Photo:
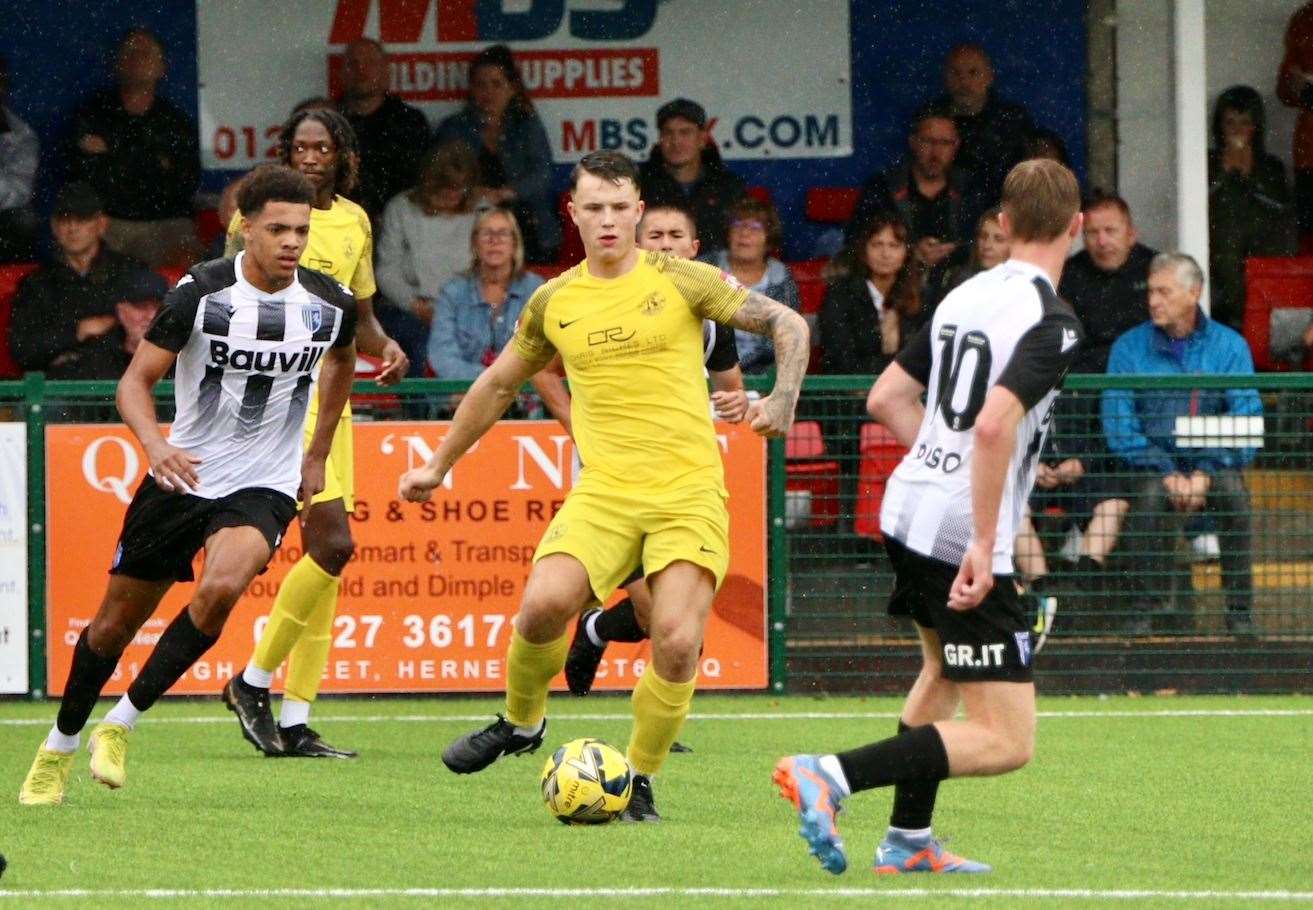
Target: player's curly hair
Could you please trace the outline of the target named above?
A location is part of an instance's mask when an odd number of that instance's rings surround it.
[[[307,120],[317,121],[328,131],[337,149],[338,160],[334,177],[334,194],[345,196],[356,186],[359,170],[359,146],[353,127],[342,114],[331,108],[314,107],[295,111],[284,124],[280,137],[280,151],[282,163],[290,166],[293,140],[298,127]]]

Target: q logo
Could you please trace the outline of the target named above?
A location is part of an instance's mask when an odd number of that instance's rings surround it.
[[[85,480],[93,489],[115,495],[122,504],[129,504],[132,498],[130,486],[137,481],[140,464],[140,460],[136,449],[125,439],[113,436],[103,436],[96,439],[87,446],[82,459],[82,469]],[[99,469],[100,453],[102,447],[107,444],[117,448],[121,451],[122,466],[119,471],[102,474]]]

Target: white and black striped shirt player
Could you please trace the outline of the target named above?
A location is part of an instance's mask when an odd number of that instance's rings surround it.
[[[890,478],[882,504],[881,526],[885,533],[914,552],[958,567],[973,537],[972,505],[970,481],[975,422],[990,389],[997,385],[1011,390],[1025,407],[1000,506],[993,560],[993,573],[1007,576],[1013,572],[1013,541],[1033,485],[1038,456],[1051,421],[1053,403],[1078,350],[1084,332],[1072,309],[1059,299],[1046,273],[1031,264],[1010,260],[966,281],[943,299],[932,320],[896,358],[899,365],[927,388],[925,415],[915,443]]]
[[[304,423],[318,365],[330,347],[347,347],[354,339],[356,307],[352,292],[319,272],[299,266],[291,284],[277,293],[261,292],[242,277],[243,252],[233,260],[220,259],[196,266],[169,294],[145,337],[148,341],[177,354],[174,391],[176,411],[168,442],[202,459],[196,470],[201,483],[192,495],[214,500],[245,488],[268,488],[294,498],[300,485]]]

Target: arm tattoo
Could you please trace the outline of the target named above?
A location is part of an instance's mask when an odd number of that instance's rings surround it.
[[[804,319],[796,312],[784,305],[755,291],[749,291],[746,301],[730,320],[733,327],[757,334],[770,336],[774,344],[776,360],[776,376],[775,391],[797,396],[810,356],[809,329]]]

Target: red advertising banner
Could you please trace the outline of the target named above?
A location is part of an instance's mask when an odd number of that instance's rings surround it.
[[[333,647],[323,685],[323,692],[495,692],[505,687],[505,649],[536,544],[569,489],[573,443],[555,422],[500,422],[461,460],[429,504],[409,504],[395,499],[399,474],[426,461],[449,426],[439,422],[355,424],[356,511],[352,522],[357,552],[344,573]],[[55,425],[47,428],[47,609],[49,690],[62,692],[76,639],[98,608],[124,511],[147,465],[130,431],[120,425]],[[732,552],[729,576],[717,597],[708,625],[699,681],[700,688],[764,688],[767,684],[765,552],[765,443],[743,425],[717,426],[727,469]],[[284,575],[302,554],[299,530],[294,524],[266,574],[256,579],[231,616],[219,643],[170,690],[177,694],[214,694],[246,664]],[[179,585],[171,591],[125,652],[105,694],[124,692],[168,623],[187,602],[193,585]],[[598,674],[597,689],[629,689],[642,673],[650,648],[646,645],[612,645]]]

